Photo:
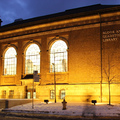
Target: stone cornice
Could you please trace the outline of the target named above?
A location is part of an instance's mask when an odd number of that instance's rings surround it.
[[[32,35],[32,37],[35,37],[37,35],[42,35],[55,33],[55,31],[63,32],[68,31],[80,29],[84,27],[85,29],[88,25],[89,26],[93,27],[93,25],[99,24],[100,20],[99,15],[94,16],[85,18],[72,19],[68,21],[62,21],[54,23],[48,25],[48,24],[40,26],[38,25],[40,27],[36,27],[34,26],[30,28],[32,29],[29,29],[25,28],[20,30],[18,29],[17,31],[1,33],[0,36],[0,42],[2,41],[6,41],[7,39],[7,41],[15,39],[28,38],[28,36]],[[101,20],[102,22],[103,23],[115,21],[120,21],[120,15],[119,15],[120,13],[116,13],[115,16],[111,14],[109,15],[107,14],[106,16],[104,15],[103,14]]]

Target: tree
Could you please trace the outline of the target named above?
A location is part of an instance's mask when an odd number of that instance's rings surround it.
[[[118,68],[117,67],[119,63],[117,62],[116,57],[117,59],[119,52],[118,54],[119,50],[120,49],[116,49],[120,47],[118,46],[119,44],[114,43],[112,47],[114,48],[111,48],[110,46],[105,50],[103,51],[105,52],[104,57],[105,55],[104,60],[105,62],[103,67],[103,71],[106,77],[108,84],[109,98],[109,104],[107,105],[111,105],[111,83],[116,81],[116,79],[118,75],[117,70],[118,72]]]
[[[111,83],[114,79],[116,76],[117,75],[111,75],[111,71],[114,66],[115,65],[111,65],[110,58],[108,54],[108,63],[107,67],[109,68],[105,69],[104,67],[104,71],[107,79],[109,92],[109,105],[111,105],[111,91],[110,87]]]

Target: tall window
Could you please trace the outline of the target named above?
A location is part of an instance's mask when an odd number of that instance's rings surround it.
[[[65,90],[61,90],[60,93],[60,99],[65,99]]]
[[[54,99],[55,97],[55,91],[54,90],[50,90],[50,99]]]
[[[50,52],[50,72],[54,72],[55,69],[55,72],[66,72],[67,70],[67,46],[65,42],[61,40],[57,41],[52,45]]]
[[[9,98],[13,98],[14,94],[14,90],[10,90],[9,93]]]
[[[39,74],[40,72],[40,50],[38,45],[36,44],[32,44],[27,48],[26,52],[25,63],[25,74],[33,74],[33,71],[36,70],[37,70]]]
[[[16,56],[17,55],[16,50],[12,47],[10,47],[6,52],[4,58],[4,75],[15,75],[16,73],[16,65],[17,61]]]

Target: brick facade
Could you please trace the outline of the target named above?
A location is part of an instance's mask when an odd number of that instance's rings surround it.
[[[34,91],[36,95],[36,98],[43,102],[44,99],[48,99],[51,101],[55,101],[50,98],[50,90],[54,89],[54,79],[56,79],[56,98],[58,102],[63,101],[60,98],[60,90],[65,89],[66,100],[70,102],[83,102],[89,95],[91,99],[95,99],[100,102],[103,101],[107,102],[109,93],[108,88],[108,80],[111,80],[111,99],[113,103],[119,101],[120,97],[119,89],[120,85],[120,71],[120,52],[120,26],[120,6],[108,6],[108,8],[104,8],[104,6],[100,5],[95,6],[102,6],[102,9],[80,12],[75,12],[71,9],[71,13],[68,11],[49,16],[36,18],[31,19],[22,21],[17,23],[12,23],[8,25],[1,26],[0,35],[0,56],[1,54],[0,63],[0,94],[2,99],[3,90],[6,91],[6,98],[9,98],[9,90],[14,90],[13,98],[28,98],[27,94],[32,92],[33,87],[33,79],[24,79],[25,75],[25,52],[27,48],[30,44],[34,43],[38,45],[40,49],[40,82],[34,84]],[[56,72],[55,74],[50,72],[50,49],[53,43],[59,40],[63,40],[67,44],[68,60],[68,72]],[[17,75],[4,75],[4,56],[5,52],[8,47],[14,47],[17,52]],[[83,9],[82,7],[78,9]]]

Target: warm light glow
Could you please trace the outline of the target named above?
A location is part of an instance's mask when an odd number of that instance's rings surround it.
[[[50,52],[50,72],[54,72],[54,68],[55,68],[55,72],[66,72],[67,70],[67,46],[65,42],[61,40],[57,41],[52,45]]]
[[[61,99],[65,99],[65,90],[61,90],[61,97],[60,95]]]
[[[15,75],[16,73],[16,66],[17,62],[16,55],[17,55],[16,50],[12,47],[10,47],[6,52],[4,58],[4,75]]]
[[[40,56],[39,52],[40,54],[40,50],[38,46],[39,45],[33,44],[32,44],[27,48],[26,53],[26,59],[25,57],[26,62],[25,67],[25,74],[33,74],[33,71],[36,70],[37,70],[39,74],[40,72]]]
[[[50,99],[54,99],[55,97],[55,91],[54,90],[50,90]]]

